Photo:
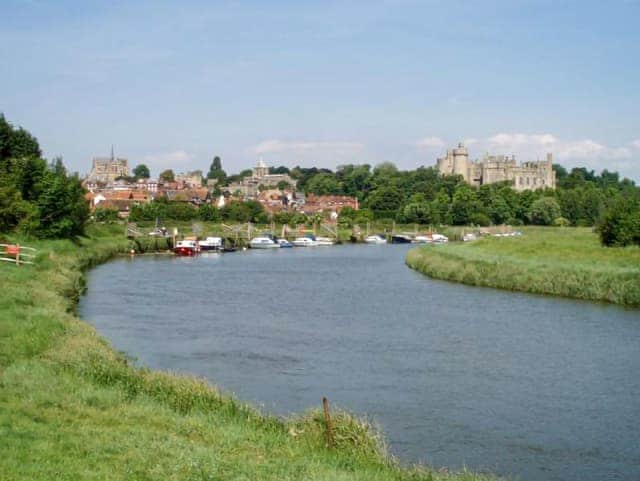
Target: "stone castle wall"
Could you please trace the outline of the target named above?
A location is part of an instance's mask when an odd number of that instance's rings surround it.
[[[556,176],[552,166],[552,154],[548,152],[546,160],[525,162],[518,165],[514,157],[485,155],[481,160],[470,161],[468,151],[461,142],[456,149],[448,150],[445,157],[437,159],[437,168],[442,175],[461,175],[465,181],[471,185],[477,186],[506,181],[512,182],[514,189],[518,191],[549,188],[556,189]]]

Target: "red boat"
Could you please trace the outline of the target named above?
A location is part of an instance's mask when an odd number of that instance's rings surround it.
[[[181,256],[193,256],[199,252],[199,248],[197,242],[194,240],[181,240],[183,241],[178,241],[176,245],[173,250],[174,254]]]

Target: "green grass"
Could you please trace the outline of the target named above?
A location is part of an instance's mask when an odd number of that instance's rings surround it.
[[[88,325],[74,315],[75,301],[84,288],[83,270],[131,248],[119,226],[92,227],[91,236],[76,243],[65,241],[22,242],[40,249],[36,266],[0,265],[0,480],[25,480],[457,480],[461,481],[495,479],[466,471],[451,474],[424,467],[402,467],[388,455],[378,432],[366,423],[339,411],[334,412],[334,449],[326,448],[323,419],[318,409],[287,420],[265,415],[201,380],[133,367]]]
[[[597,235],[587,228],[556,228],[530,227],[524,229],[522,237],[504,238],[489,237],[467,243],[451,243],[447,245],[420,247],[409,252],[406,261],[409,266],[433,278],[449,280],[472,285],[614,303],[630,306],[640,306],[640,247],[606,248],[600,245]]]

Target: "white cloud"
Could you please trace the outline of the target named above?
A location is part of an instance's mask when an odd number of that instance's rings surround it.
[[[500,146],[507,146],[536,145],[550,145],[556,143],[557,139],[551,134],[542,134],[504,133],[500,133],[488,139],[488,143]]]
[[[439,148],[444,146],[445,144],[443,140],[441,138],[433,136],[429,136],[424,138],[417,141],[416,144],[417,145],[421,147],[434,147]]]
[[[636,149],[640,149],[640,139],[637,139],[631,142],[631,146]]]
[[[292,153],[299,153],[319,151],[330,151],[338,153],[343,153],[356,152],[363,149],[364,145],[358,142],[336,141],[283,141],[275,139],[263,141],[252,149],[256,154],[283,153],[287,152]]]

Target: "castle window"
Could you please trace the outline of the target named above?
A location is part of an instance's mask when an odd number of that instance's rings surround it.
[[[519,177],[519,184],[522,185],[523,185],[524,181],[523,183],[523,178],[521,177]]]
[[[530,179],[528,176],[526,179],[526,185],[530,185]]]

